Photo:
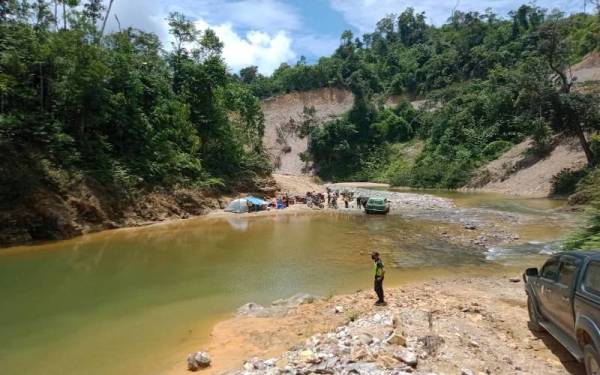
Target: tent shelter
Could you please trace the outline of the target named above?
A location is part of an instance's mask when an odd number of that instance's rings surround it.
[[[249,211],[248,206],[249,202],[252,206],[254,211],[258,211],[266,209],[268,203],[261,199],[254,197],[248,197],[244,198],[240,198],[236,199],[229,203],[229,205],[225,208],[224,212],[243,213]]]
[[[240,198],[234,200],[228,204],[224,211],[227,212],[239,213],[248,212],[248,209],[247,202],[246,198]]]
[[[260,207],[268,205],[268,202],[265,201],[261,199],[254,197],[248,197],[246,198],[252,205]]]

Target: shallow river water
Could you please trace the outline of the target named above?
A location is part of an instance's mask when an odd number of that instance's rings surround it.
[[[560,240],[578,222],[576,217],[557,210],[564,202],[541,199],[529,200],[489,194],[435,193],[456,201],[457,209],[404,212],[386,216],[367,216],[356,211],[283,213],[265,216],[207,217],[140,228],[108,231],[53,243],[0,249],[0,374],[156,374],[172,367],[174,361],[183,361],[187,351],[196,350],[208,336],[212,324],[232,313],[239,306],[250,301],[265,303],[301,292],[323,295],[348,292],[371,287],[371,264],[367,253],[375,247],[381,251],[387,267],[386,284],[391,285],[435,277],[497,273],[515,276],[527,265],[539,265],[545,254],[560,248]],[[465,221],[509,226],[519,234],[519,241],[509,246],[483,248],[452,242],[452,234],[462,231]]]

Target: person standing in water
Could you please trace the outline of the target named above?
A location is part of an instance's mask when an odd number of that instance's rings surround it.
[[[378,306],[385,306],[386,304],[384,297],[383,284],[384,276],[385,272],[383,263],[380,257],[380,254],[376,251],[371,252],[371,258],[374,263],[374,278],[375,276],[374,285],[374,289],[377,295],[378,299],[375,305]]]

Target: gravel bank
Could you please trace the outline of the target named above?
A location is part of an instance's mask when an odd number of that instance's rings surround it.
[[[252,347],[234,368],[219,367],[222,360],[217,352],[213,367],[205,373],[237,375],[276,374],[455,374],[510,374],[553,375],[566,374],[583,375],[585,370],[555,340],[546,334],[535,335],[528,330],[526,300],[522,282],[511,282],[512,274],[501,277],[463,278],[435,281],[387,290],[388,307],[373,307],[373,293],[369,291],[323,299],[311,299],[305,296],[296,296],[286,313],[281,311],[282,302],[264,309],[272,312],[273,317],[258,307],[260,317],[246,315],[247,311],[223,324],[233,330],[240,345],[236,350]],[[226,344],[217,334],[211,346],[217,349]],[[300,335],[315,326],[321,328],[307,336]],[[281,343],[288,343],[288,347],[276,353]],[[228,352],[227,360],[232,360],[232,352]]]

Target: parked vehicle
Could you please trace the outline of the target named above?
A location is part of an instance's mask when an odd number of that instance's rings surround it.
[[[528,298],[527,302],[530,321],[530,328],[534,331],[545,330],[553,336],[579,361],[584,363],[587,375],[600,374],[600,251],[576,252],[565,252],[554,255],[547,261],[539,271],[535,268],[530,268],[525,271],[523,278]]]
[[[389,213],[390,209],[390,203],[386,198],[372,197],[368,199],[366,204],[365,211],[368,214],[385,214]]]

